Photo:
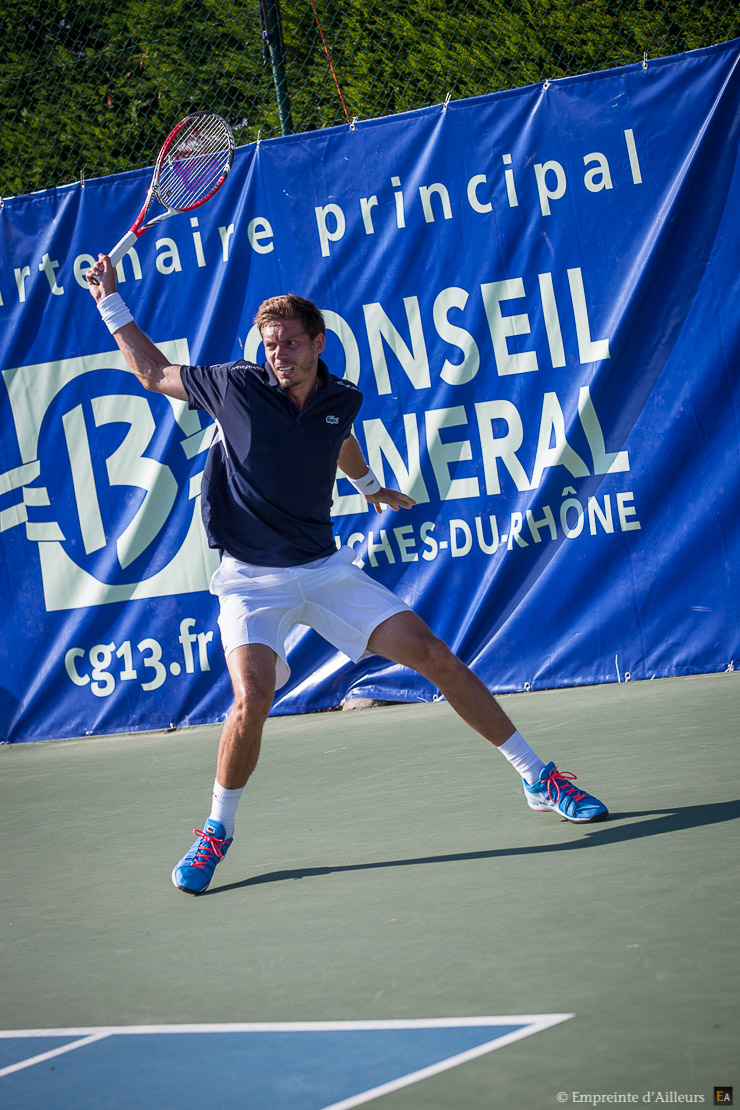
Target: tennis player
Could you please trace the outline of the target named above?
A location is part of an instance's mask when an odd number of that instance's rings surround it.
[[[603,803],[575,786],[575,777],[541,761],[485,686],[401,599],[357,568],[351,548],[335,548],[330,512],[337,465],[377,511],[407,509],[416,503],[404,493],[383,487],[369,469],[352,429],[363,398],[357,386],[330,373],[321,358],[325,343],[325,322],[314,303],[292,294],[266,299],[254,317],[264,344],[266,363],[261,367],[242,360],[214,366],[173,366],[137,326],[116,288],[115,270],[103,254],[92,270],[99,283],[89,288],[128,365],[145,388],[186,402],[212,416],[218,429],[206,463],[202,487],[203,521],[210,545],[221,552],[221,564],[210,585],[220,604],[219,625],[235,699],[220,738],[210,814],[191,849],[175,867],[171,879],[177,888],[192,895],[205,891],[232,842],[236,810],[244,788],[258,761],[263,727],[277,689],[288,680],[285,639],[296,623],[310,626],[355,662],[371,652],[418,671],[439,690],[462,719],[501,752],[522,777],[525,799],[533,811],[553,811],[572,822],[595,822],[609,815]]]

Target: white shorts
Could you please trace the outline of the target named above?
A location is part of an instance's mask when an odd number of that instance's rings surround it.
[[[276,568],[252,566],[225,554],[211,581],[210,590],[220,601],[219,625],[226,658],[238,646],[256,643],[267,644],[276,654],[276,690],[285,685],[290,675],[286,657],[286,638],[295,625],[307,625],[355,662],[367,654],[367,641],[376,627],[391,616],[411,608],[385,587],[374,581],[353,563],[354,553],[350,547],[344,547],[325,559],[296,567]]]

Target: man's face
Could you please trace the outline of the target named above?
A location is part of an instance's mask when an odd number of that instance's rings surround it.
[[[261,332],[267,361],[273,370],[281,386],[288,391],[312,386],[316,376],[319,356],[324,348],[325,337],[322,333],[311,339],[305,331],[304,326],[299,320],[289,320],[267,325]]]

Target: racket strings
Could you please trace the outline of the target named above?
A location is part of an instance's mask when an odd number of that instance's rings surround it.
[[[231,158],[232,142],[227,126],[219,117],[200,116],[187,122],[176,134],[170,147],[164,152],[160,163],[156,191],[159,198],[167,207],[177,210],[185,210],[203,201],[213,192],[228,170]]]

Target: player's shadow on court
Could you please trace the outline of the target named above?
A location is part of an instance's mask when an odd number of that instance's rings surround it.
[[[562,843],[530,845],[487,850],[341,865],[302,868],[270,872],[207,890],[200,897],[228,892],[261,884],[315,878],[333,874],[389,868],[460,862],[542,854],[594,848],[740,819],[740,800],[682,807],[674,809],[612,813],[607,823],[582,826],[577,839]],[[538,815],[537,819],[546,822],[555,818],[548,815]]]

